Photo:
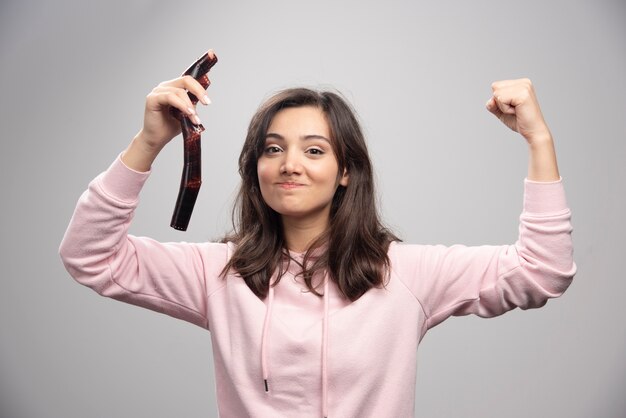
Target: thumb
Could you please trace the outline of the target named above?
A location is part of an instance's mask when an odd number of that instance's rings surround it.
[[[485,103],[485,107],[499,119],[502,120],[503,117],[507,115],[515,115],[515,107],[514,107],[499,100],[494,96],[493,96]]]
[[[486,108],[500,120],[504,124],[512,130],[517,131],[516,124],[515,107],[499,102],[496,97],[491,97],[486,104]]]
[[[497,107],[502,113],[507,114],[514,115],[515,113],[515,108],[512,104],[511,100],[507,100],[500,96],[493,96],[494,103],[495,103]]]
[[[501,118],[504,112],[502,111],[496,102],[496,100],[494,96],[492,96],[486,103],[485,105],[487,110],[496,116],[496,117]]]

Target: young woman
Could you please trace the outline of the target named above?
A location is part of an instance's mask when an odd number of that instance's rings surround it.
[[[557,167],[551,134],[542,116],[529,79],[495,82],[486,108],[527,141],[530,154],[518,240],[514,245],[469,247],[402,244],[380,223],[376,208],[371,164],[361,129],[350,107],[338,94],[301,89],[286,90],[269,99],[253,116],[238,164],[242,180],[237,203],[237,226],[222,243],[163,243],[127,234],[141,189],[159,152],[179,131],[178,122],[169,115],[168,107],[176,107],[200,124],[186,90],[209,103],[204,90],[193,78],[183,77],[159,84],[147,97],[143,129],[105,172],[95,178],[81,197],[59,250],[64,263],[71,276],[100,294],[160,312],[197,324],[211,332],[220,417],[413,417],[417,346],[427,330],[453,315],[496,316],[515,308],[537,308],[566,291],[575,272],[572,254],[570,214]]]

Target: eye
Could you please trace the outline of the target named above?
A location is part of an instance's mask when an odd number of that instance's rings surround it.
[[[311,148],[306,151],[306,152],[313,155],[323,155],[324,153],[325,152],[321,149],[317,148]]]
[[[267,146],[264,151],[267,154],[275,154],[282,151],[283,150],[279,147],[274,145],[269,145],[271,146]]]

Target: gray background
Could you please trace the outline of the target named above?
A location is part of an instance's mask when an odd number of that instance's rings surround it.
[[[626,9],[624,1],[351,1],[177,2],[125,1],[89,2],[2,1],[0,11],[0,96],[2,215],[2,272],[0,286],[0,417],[216,417],[210,334],[192,325],[102,297],[75,283],[64,270],[56,251],[78,198],[92,178],[109,166],[141,126],[145,96],[158,82],[175,77],[208,47],[215,48],[221,60],[212,72],[211,106],[199,110],[207,130],[203,137],[204,184],[188,233],[168,228],[182,167],[182,146],[177,139],[160,154],[146,187],[131,232],[164,240],[199,241],[218,238],[229,228],[229,213],[237,182],[236,161],[250,117],[262,100],[278,89],[296,85],[339,88],[354,104],[363,122],[374,159],[384,220],[409,243],[511,244],[516,238],[527,159],[526,143],[484,109],[492,81],[526,76],[532,79],[553,134],[573,216],[577,278],[566,294],[538,311],[514,311],[496,319],[454,318],[428,333],[420,347],[415,414],[422,417],[625,417],[626,413],[626,350],[624,255],[625,171]]]

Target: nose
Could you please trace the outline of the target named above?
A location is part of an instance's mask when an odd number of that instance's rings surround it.
[[[280,168],[281,174],[289,175],[296,174],[300,174],[302,170],[302,166],[299,157],[296,152],[292,151],[293,150],[289,150],[282,155],[284,155],[282,163]]]

